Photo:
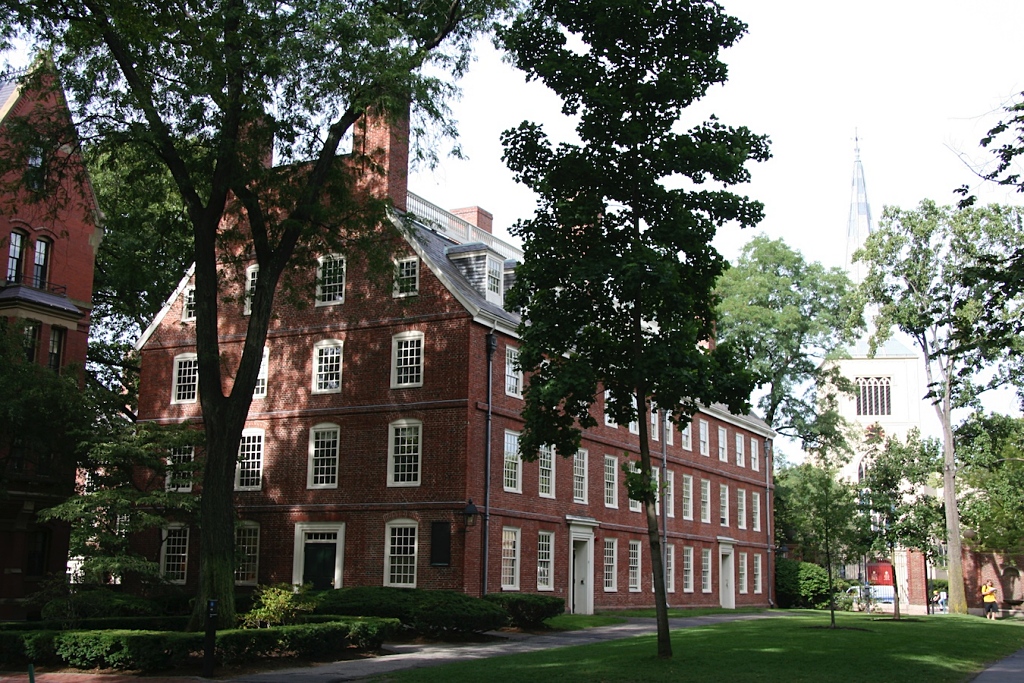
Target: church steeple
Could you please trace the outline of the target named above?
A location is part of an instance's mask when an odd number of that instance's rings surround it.
[[[845,265],[848,273],[855,284],[860,284],[865,274],[864,263],[852,263],[852,257],[854,252],[862,246],[867,238],[874,230],[867,194],[863,167],[860,156],[859,139],[855,130],[855,156],[847,237]]]

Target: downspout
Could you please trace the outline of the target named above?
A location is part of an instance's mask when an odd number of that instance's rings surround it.
[[[486,336],[487,362],[487,402],[485,448],[485,470],[483,524],[482,543],[482,583],[481,596],[487,595],[488,578],[490,489],[492,449],[492,415],[493,393],[493,360],[497,345],[497,339],[493,328]]]
[[[767,575],[769,607],[775,607],[773,596],[774,575],[772,571],[772,558],[775,551],[772,539],[773,520],[771,494],[771,441],[767,435],[764,440],[765,474],[766,479],[765,484],[766,519],[767,553]]]
[[[666,488],[668,479],[667,468],[667,436],[669,427],[668,424],[668,412],[664,411],[659,408],[660,418],[660,432],[662,451],[661,478],[661,486]],[[668,544],[667,543],[668,509],[668,497],[663,491],[661,496],[662,510],[662,558],[663,576],[667,567]],[[666,608],[669,608],[667,584],[666,580],[666,589],[665,594]],[[673,574],[675,569],[673,566]]]

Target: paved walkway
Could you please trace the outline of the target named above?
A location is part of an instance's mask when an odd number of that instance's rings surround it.
[[[393,644],[384,646],[391,654],[380,657],[342,661],[301,668],[283,669],[219,680],[228,683],[338,683],[361,680],[394,671],[438,665],[453,662],[562,647],[595,643],[655,633],[656,627],[653,619],[630,619],[625,623],[574,631],[569,631],[540,635],[503,633],[504,639],[485,643],[449,644]],[[76,673],[41,673],[34,678],[37,683],[202,683],[210,679],[192,676],[162,677],[146,677]],[[991,666],[973,679],[973,683],[1021,683],[1024,679],[1024,649]],[[669,620],[672,630],[734,621],[778,617],[778,613],[765,614],[720,614]],[[28,683],[28,674],[0,676],[0,683]]]

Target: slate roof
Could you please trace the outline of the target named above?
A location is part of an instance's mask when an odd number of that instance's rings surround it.
[[[70,302],[66,296],[22,285],[16,284],[0,289],[0,303],[11,301],[18,301],[32,303],[49,308],[72,314],[79,317],[83,315],[83,311]]]

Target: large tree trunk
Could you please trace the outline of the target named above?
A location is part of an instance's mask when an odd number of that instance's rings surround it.
[[[653,572],[657,630],[657,646],[659,658],[668,659],[673,657],[667,610],[667,594],[661,543],[656,512],[656,497],[648,485],[643,501],[646,515],[651,562]],[[641,458],[641,474],[646,482],[651,482],[653,473],[649,445],[649,433],[650,419],[646,397],[639,391],[636,395],[638,410],[640,452]]]
[[[893,568],[893,572],[892,576],[894,593],[893,600],[894,609],[893,616],[894,620],[900,620],[901,616],[899,600],[900,596],[897,577],[896,576],[896,550],[894,546],[891,546],[889,556]]]

